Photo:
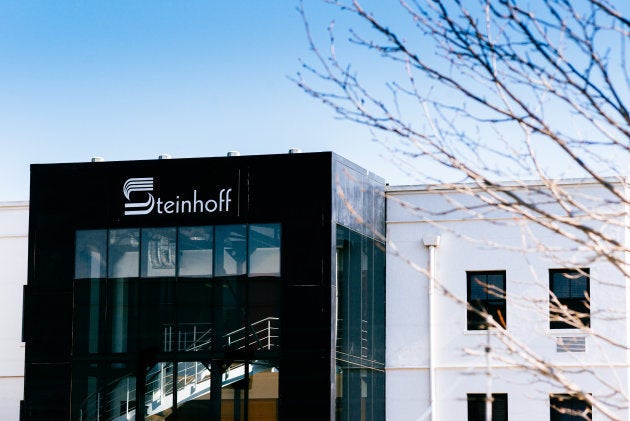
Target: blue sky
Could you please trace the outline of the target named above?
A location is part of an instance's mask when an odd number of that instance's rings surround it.
[[[88,161],[94,156],[102,156],[107,160],[155,159],[164,152],[177,157],[224,156],[229,150],[238,150],[244,155],[287,152],[293,146],[305,151],[334,151],[380,175],[394,185],[410,182],[391,165],[385,148],[372,141],[367,129],[336,120],[331,111],[301,91],[290,79],[300,68],[299,59],[311,59],[302,22],[297,10],[298,0],[235,0],[231,1],[191,0],[1,0],[0,5],[0,141],[2,147],[0,201],[28,200],[29,165],[35,163]],[[305,2],[313,24],[323,28],[332,17],[330,8],[314,0]]]

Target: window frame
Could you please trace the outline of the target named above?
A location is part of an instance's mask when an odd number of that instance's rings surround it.
[[[550,421],[583,421],[592,419],[592,407],[589,402],[579,398],[578,396],[564,393],[558,394],[550,394],[549,397],[550,417]],[[578,412],[581,408],[575,408],[576,404],[589,410],[586,414],[589,418],[586,418]],[[577,411],[573,413],[562,413],[557,409],[564,408],[570,411]]]
[[[484,321],[476,311],[487,311],[505,330],[507,327],[507,277],[506,270],[485,270],[483,271],[466,271],[467,293],[467,331],[487,330],[488,328]],[[498,296],[498,292],[493,298],[488,298],[492,294],[484,287],[486,294],[486,299],[473,300],[472,295],[473,291],[472,287],[472,283],[475,277],[482,276],[486,277],[491,275],[494,276],[501,275],[503,278],[503,283],[502,296]],[[478,301],[479,306],[475,301]]]
[[[553,330],[564,329],[580,329],[570,323],[559,320],[554,320],[555,317],[552,312],[553,298],[552,293],[561,305],[566,305],[571,311],[585,314],[585,316],[580,318],[583,325],[587,328],[591,326],[590,295],[590,268],[555,268],[549,270],[549,328]],[[558,297],[554,288],[556,279],[554,277],[559,274],[568,274],[566,278],[570,283],[569,287],[570,293],[570,297]],[[571,291],[572,287],[571,281],[575,281],[582,278],[586,278],[586,288],[582,297],[574,296]]]
[[[74,251],[74,268],[73,279],[164,278],[174,278],[179,279],[199,277],[208,278],[240,277],[255,278],[282,278],[282,253],[282,224],[278,222],[268,222],[262,223],[244,222],[235,224],[151,226],[120,228],[82,229],[75,230]],[[252,239],[257,229],[271,230],[274,235],[266,242],[272,254],[265,259],[251,260],[256,248],[264,243]],[[203,259],[208,263],[199,268],[182,267],[183,253],[191,251],[207,252]],[[200,239],[200,248],[182,247],[182,242],[188,241],[186,235],[196,230],[207,236]],[[154,235],[169,240],[160,247],[153,239]],[[154,267],[151,261],[160,261],[161,266]]]
[[[467,421],[485,421],[485,407],[486,393],[469,393],[467,396]],[[492,421],[508,421],[508,393],[492,393]],[[499,418],[498,415],[498,403],[504,403],[503,417]],[[472,405],[480,405],[482,409],[481,414],[478,412],[481,412]]]

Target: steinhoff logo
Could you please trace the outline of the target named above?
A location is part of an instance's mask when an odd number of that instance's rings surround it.
[[[173,198],[163,198],[154,196],[154,177],[142,177],[140,178],[131,178],[127,179],[123,186],[123,193],[127,201],[124,207],[126,216],[135,215],[146,215],[151,213],[166,214],[209,213],[224,213],[229,212],[231,200],[231,188],[221,188],[214,198],[206,198],[195,189],[187,195],[177,195]]]

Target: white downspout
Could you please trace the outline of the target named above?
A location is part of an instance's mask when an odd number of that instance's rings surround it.
[[[434,304],[435,276],[435,249],[440,243],[440,235],[431,234],[423,236],[423,244],[428,247],[429,255],[429,265],[428,269],[429,275],[429,335],[429,361],[430,401],[431,421],[437,421],[436,392],[435,365],[434,360],[435,353]]]

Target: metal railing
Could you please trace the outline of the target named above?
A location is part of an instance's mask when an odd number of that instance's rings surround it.
[[[228,347],[238,350],[248,347],[256,346],[256,349],[265,349],[270,350],[278,345],[279,334],[278,336],[279,327],[275,325],[279,319],[276,317],[268,317],[251,324],[250,326],[237,329],[224,335]]]
[[[143,401],[148,416],[172,407],[174,380],[175,379],[179,404],[209,391],[211,374],[209,369],[200,362],[177,362],[177,375],[173,377],[173,362],[159,362],[150,369],[146,377],[146,392]],[[82,421],[112,421],[135,420],[136,401],[136,378],[132,375],[126,375],[110,382],[85,398],[81,406],[78,419]],[[223,335],[225,343],[235,350],[251,347],[270,350],[279,346],[279,319],[275,317],[268,317]],[[211,343],[212,329],[208,323],[179,325],[179,332],[173,332],[173,325],[164,325],[164,352],[172,352],[175,345],[179,351],[196,351],[209,348]],[[221,380],[225,387],[244,372],[244,364],[235,364],[226,372]]]
[[[135,376],[125,375],[109,383],[98,391],[90,395],[83,401],[78,418],[81,421],[99,421],[122,420],[131,420],[135,419],[136,398],[136,381]]]

